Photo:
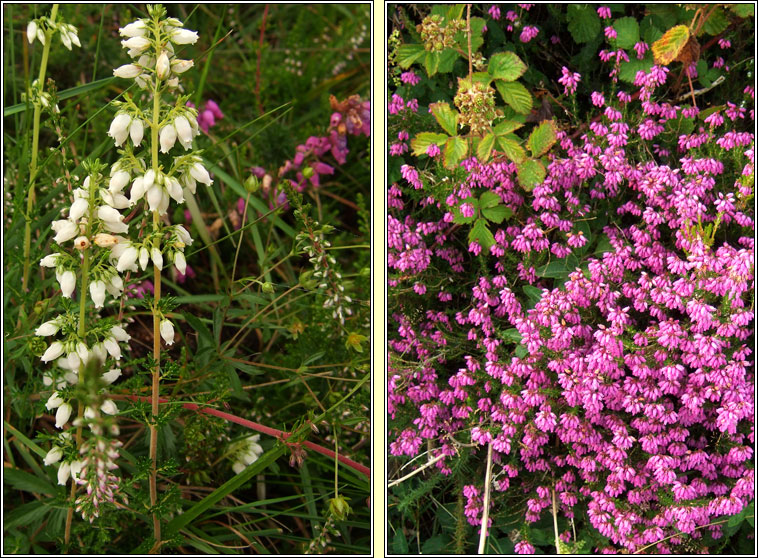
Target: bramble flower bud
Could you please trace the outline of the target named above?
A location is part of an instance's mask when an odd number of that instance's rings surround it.
[[[177,138],[176,130],[173,125],[170,124],[163,127],[160,131],[159,137],[161,146],[161,153],[168,153],[170,149],[174,146]]]
[[[174,342],[174,329],[173,325],[171,321],[167,319],[163,319],[160,324],[160,332],[161,336],[167,345],[172,345]]]
[[[36,21],[30,21],[27,26],[26,34],[29,44],[32,44],[37,34],[38,27]]]
[[[166,78],[169,74],[171,69],[168,56],[164,50],[158,57],[156,64],[156,73],[158,78],[162,80]]]
[[[136,37],[143,37],[147,31],[147,27],[144,21],[140,19],[125,26],[119,30],[120,36],[129,38]]]
[[[58,407],[66,401],[61,398],[58,392],[54,392],[47,401],[45,406],[48,410],[52,410]]]
[[[53,446],[46,455],[44,459],[44,464],[48,466],[53,464],[59,461],[63,456],[63,452],[61,448],[57,446]]]
[[[78,236],[74,241],[74,246],[77,250],[82,251],[90,247],[90,243],[89,239],[85,236]]]
[[[50,320],[40,325],[35,331],[35,335],[40,336],[48,336],[53,335],[59,331],[60,327],[57,317],[56,319]]]
[[[67,270],[62,273],[58,278],[59,283],[61,288],[62,294],[65,298],[70,298],[74,290],[76,282],[76,277],[73,271]]]
[[[68,403],[62,403],[58,408],[56,414],[56,422],[55,424],[56,428],[62,428],[68,421],[71,415],[72,411],[72,406]]]
[[[98,280],[90,283],[89,287],[91,298],[96,308],[102,308],[104,303],[105,297],[105,284],[102,280]]]
[[[183,28],[175,30],[170,36],[170,39],[173,43],[182,45],[187,44],[195,44],[198,38],[197,32],[191,31]]]

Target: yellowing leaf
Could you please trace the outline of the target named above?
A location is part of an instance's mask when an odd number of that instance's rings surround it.
[[[543,122],[538,126],[533,129],[527,141],[527,144],[532,154],[532,157],[539,157],[548,151],[557,140],[555,123],[551,120]]]
[[[676,59],[686,44],[690,37],[689,28],[685,25],[679,25],[670,29],[658,40],[652,46],[652,50],[655,63],[659,65],[668,65]]]

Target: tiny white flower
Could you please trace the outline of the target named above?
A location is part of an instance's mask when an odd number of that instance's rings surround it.
[[[166,177],[166,188],[171,198],[172,198],[178,203],[183,203],[184,199],[183,190],[178,180],[174,177]]]
[[[110,415],[116,415],[118,412],[118,408],[113,400],[107,399],[101,404],[100,410],[104,413]]]
[[[138,76],[142,71],[140,67],[136,65],[132,64],[125,64],[113,70],[114,76],[122,78],[134,78]]]
[[[57,479],[58,485],[65,485],[70,477],[71,467],[68,461],[60,464],[57,475]]]
[[[123,281],[118,274],[114,274],[110,280],[110,285],[112,289],[119,293],[123,290]],[[119,296],[118,294],[114,296]]]
[[[66,29],[61,28],[60,26],[59,31],[59,36],[62,43],[68,50],[72,50],[72,42]]]
[[[115,325],[110,329],[110,335],[118,341],[125,342],[130,341],[131,337],[121,326]]]
[[[189,149],[192,145],[193,135],[192,129],[189,122],[185,116],[178,116],[174,121],[174,125],[180,142],[185,149]]]
[[[39,26],[36,31],[37,38],[43,46],[46,44],[46,38],[45,34],[42,29]]]
[[[43,376],[43,385],[47,387],[51,386],[53,382],[53,380],[49,373],[45,373]]]
[[[163,264],[163,259],[161,251],[158,248],[154,247],[151,250],[151,258],[153,262],[154,266],[160,270],[162,270]]]
[[[105,282],[101,280],[97,280],[90,283],[89,289],[92,300],[96,308],[102,308],[104,303],[105,297]]]
[[[117,170],[111,177],[109,183],[109,191],[113,194],[117,193],[121,193],[126,185],[128,184],[131,177],[129,173],[122,170]]]
[[[154,185],[148,190],[146,195],[150,211],[158,211],[160,206],[163,195],[163,188],[159,185]]]
[[[160,135],[161,153],[168,153],[169,151],[174,145],[176,141],[177,137],[176,129],[170,124],[163,127],[160,131]]]
[[[175,228],[176,233],[179,238],[184,244],[188,246],[192,244],[193,240],[188,231],[181,225],[177,225],[173,228]]]
[[[144,196],[146,189],[144,185],[144,177],[139,177],[133,182],[130,194],[130,200],[129,198],[130,205],[134,205],[138,201]]]
[[[86,406],[83,415],[85,419],[87,419],[92,420],[96,418],[96,411],[93,407],[89,406]]]
[[[67,219],[59,220],[53,221],[51,227],[57,233],[53,239],[56,243],[60,244],[76,237],[79,233],[79,228],[76,223]]]
[[[174,329],[173,325],[171,321],[167,319],[163,319],[160,324],[160,332],[161,336],[168,346],[174,344]]]
[[[184,173],[181,177],[181,181],[185,188],[194,195],[196,192],[196,187],[197,181],[188,173]]]
[[[194,62],[191,60],[174,59],[171,63],[171,68],[174,73],[179,74],[183,73],[193,67]]]
[[[235,474],[240,474],[247,467],[244,463],[240,461],[237,461],[233,463],[232,468]]]
[[[65,360],[67,369],[70,370],[78,370],[82,364],[81,360],[79,356],[76,352],[73,352],[68,354]]]
[[[137,271],[136,261],[138,256],[138,252],[136,248],[132,246],[128,246],[123,252],[119,258],[118,262],[116,267],[118,272],[123,272],[127,270],[133,271]]]
[[[121,369],[114,368],[105,373],[101,376],[103,380],[106,384],[111,384],[117,380],[122,374]]]
[[[162,80],[166,78],[169,75],[171,68],[169,60],[167,53],[164,50],[158,57],[156,64],[156,73],[158,78]]]
[[[40,336],[48,336],[53,335],[59,331],[60,327],[57,317],[56,319],[50,320],[40,325],[35,331],[35,335]]]
[[[97,217],[103,221],[120,222],[123,220],[123,215],[116,209],[106,205],[98,207]]]
[[[115,194],[110,194],[110,202],[105,202],[117,209],[124,209],[130,207],[130,202],[128,198],[122,194],[119,193]],[[123,224],[126,228],[120,231],[111,231],[114,232],[126,232],[128,229],[128,225],[124,223]]]
[[[166,215],[169,205],[170,201],[170,197],[167,191],[162,188],[161,191],[161,200],[158,207],[158,212],[160,216]]]
[[[140,247],[139,256],[139,264],[142,270],[146,269],[149,259],[149,253],[146,247]]]
[[[122,46],[130,50],[130,56],[135,56],[145,50],[150,46],[151,42],[147,39],[141,36],[135,36],[121,42]]]
[[[65,402],[65,400],[61,398],[59,393],[56,391],[50,396],[45,405],[48,410],[52,410],[55,409]]]
[[[107,135],[113,138],[116,146],[121,146],[128,136],[128,128],[131,122],[131,116],[125,113],[119,113],[112,122]]]
[[[63,452],[61,448],[57,446],[53,446],[47,453],[44,459],[44,464],[48,466],[58,462],[63,456]]]
[[[67,423],[71,415],[72,411],[72,406],[68,403],[64,403],[58,407],[56,414],[56,421],[55,426],[60,429]]]
[[[54,253],[47,256],[40,260],[40,266],[47,267],[55,267],[57,259],[60,255],[60,253]]]
[[[37,31],[37,23],[34,21],[30,21],[27,26],[26,35],[27,33],[27,40],[31,45],[36,37]]]
[[[84,462],[79,460],[75,460],[70,463],[70,470],[71,476],[75,482],[78,480],[78,476],[84,466]]]
[[[105,348],[102,343],[98,343],[92,347],[91,353],[94,358],[99,361],[102,366],[107,358],[107,352]]]
[[[153,169],[149,169],[143,176],[143,180],[144,186],[146,190],[153,186],[156,180],[156,174]]]
[[[61,288],[62,296],[66,298],[70,298],[75,288],[76,282],[76,277],[73,271],[67,270],[62,273],[59,278],[59,283]]]
[[[78,31],[74,26],[70,24],[66,24],[68,29],[69,35],[69,37],[73,44],[78,47],[82,47],[78,36]]]
[[[120,347],[116,341],[112,338],[107,338],[103,340],[103,345],[108,352],[114,359],[119,360],[121,359],[121,351]]]
[[[182,252],[178,251],[174,253],[174,264],[177,270],[183,275],[185,274],[186,270],[186,260]]]
[[[83,364],[85,364],[89,361],[90,357],[90,352],[86,344],[80,341],[77,345],[76,350],[77,354],[80,358]]]
[[[208,172],[205,168],[201,163],[195,163],[190,169],[190,174],[193,178],[199,182],[209,185],[213,182]]]
[[[147,31],[147,27],[144,21],[140,19],[127,25],[119,30],[121,36],[130,38],[135,37],[141,37],[145,35]]]
[[[41,358],[42,362],[48,362],[57,359],[64,352],[64,348],[62,343],[58,341],[54,341],[48,348]]]
[[[69,219],[74,222],[77,222],[86,212],[88,208],[89,204],[87,199],[77,198],[71,206],[69,210]]]
[[[144,126],[142,120],[138,119],[134,119],[131,124],[129,128],[129,133],[133,144],[136,147],[140,145],[143,138],[144,130]]]
[[[198,38],[197,32],[192,31],[185,29],[177,29],[170,35],[170,39],[173,43],[178,44],[195,44]]]

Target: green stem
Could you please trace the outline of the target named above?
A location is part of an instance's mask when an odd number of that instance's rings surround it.
[[[37,165],[41,111],[41,94],[44,88],[44,82],[52,37],[53,31],[48,29],[45,33],[45,40],[39,74],[37,81],[40,95],[36,97],[33,121],[33,140],[30,166],[29,171],[29,188],[27,196],[27,207],[25,217],[24,248],[24,264],[22,286],[23,291],[27,291],[30,269],[31,233],[31,214],[34,207],[35,197],[35,181],[38,170]],[[58,4],[53,4],[50,16],[50,22],[54,23],[58,9]]]

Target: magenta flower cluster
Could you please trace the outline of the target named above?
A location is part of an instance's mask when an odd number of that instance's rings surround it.
[[[444,475],[461,452],[491,445],[494,453],[491,517],[510,494],[525,502],[525,520],[535,522],[551,511],[554,494],[562,517],[572,518],[580,505],[591,523],[611,543],[600,552],[636,552],[651,544],[655,552],[673,553],[683,538],[721,537],[720,517],[738,514],[754,497],[754,390],[752,293],[754,289],[754,117],[752,88],[742,99],[703,119],[698,110],[655,100],[656,91],[667,79],[665,67],[637,74],[638,102],[625,94],[618,101],[595,91],[590,99],[601,117],[576,141],[561,131],[543,182],[527,193],[520,187],[514,163],[464,160],[465,178],[437,188],[440,167],[405,164],[388,193],[388,250],[390,313],[388,409],[391,418],[390,453],[395,456],[445,455],[435,466]],[[514,216],[491,228],[496,242],[489,249],[463,240],[455,215],[474,215],[470,199],[492,191]],[[481,526],[484,478],[464,486],[465,514],[470,524]],[[694,130],[664,144],[667,122],[681,117],[694,121]],[[567,261],[565,282],[558,287],[547,281],[543,261]],[[572,93],[581,77],[565,68],[559,83]],[[410,104],[395,95],[389,106],[396,122]],[[516,553],[534,553],[535,547],[526,538],[516,543]],[[632,105],[641,116],[638,122],[623,118]],[[597,11],[605,19],[611,11],[601,6]]]

